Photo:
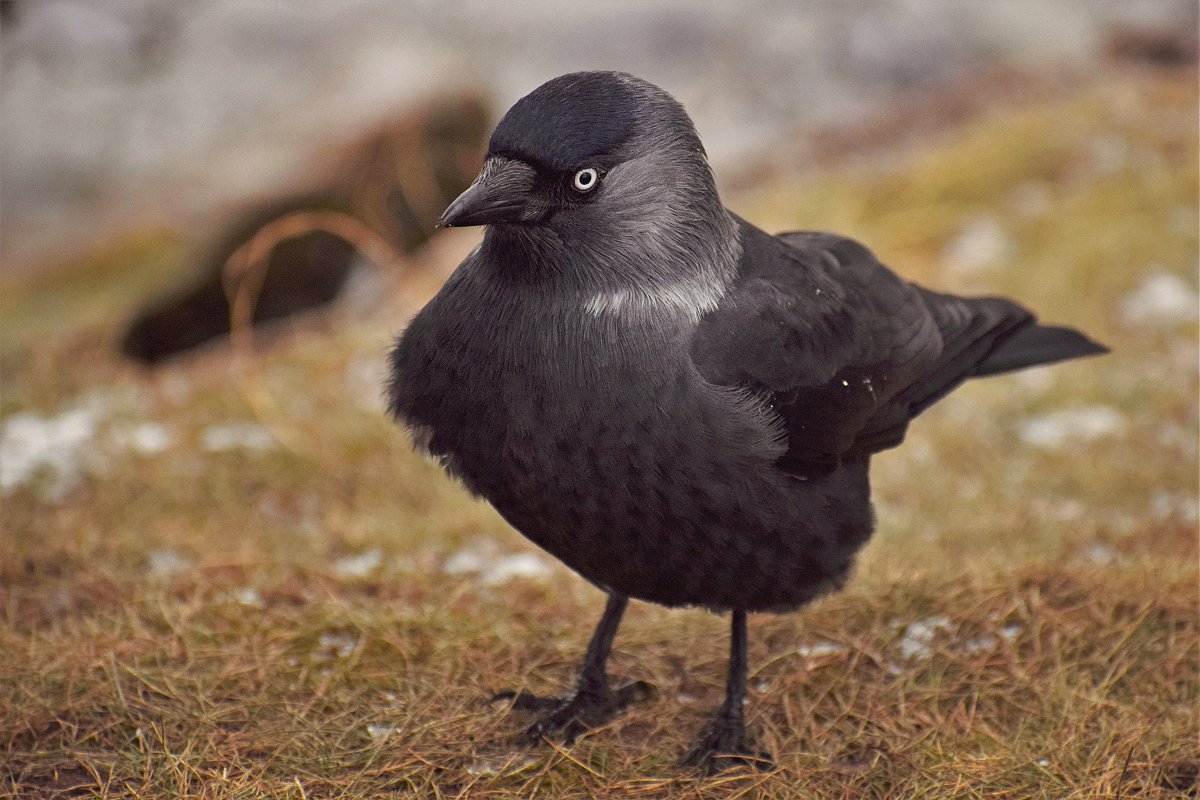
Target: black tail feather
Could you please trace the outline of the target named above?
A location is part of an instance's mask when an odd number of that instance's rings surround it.
[[[1091,340],[1079,332],[1069,328],[1041,325],[1032,325],[1020,329],[1007,338],[978,365],[972,373],[972,377],[981,377],[1076,358],[1103,354],[1109,352],[1108,348]]]
[[[908,408],[909,418],[915,417],[945,396],[964,381],[976,375],[976,368],[1024,328],[1033,326],[1033,317],[1027,310],[1004,298],[963,298],[937,293],[918,287],[936,321],[944,341],[944,348],[935,367],[917,383],[899,397]]]

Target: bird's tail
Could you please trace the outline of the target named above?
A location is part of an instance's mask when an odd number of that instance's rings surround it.
[[[1014,302],[1000,298],[964,298],[933,292],[917,286],[943,337],[944,346],[938,360],[924,377],[900,393],[866,424],[855,440],[854,451],[861,454],[877,452],[900,444],[910,421],[966,380],[1074,358],[1107,353],[1108,349],[1073,329],[1038,324],[1032,314]]]
[[[945,348],[933,371],[902,396],[909,410],[910,418],[916,416],[966,380],[1079,357],[1104,353],[1109,351],[1073,329],[1038,324],[1032,314],[1014,302],[997,297],[965,298],[938,293],[918,287],[943,336]]]
[[[1021,328],[1005,339],[976,366],[971,377],[982,377],[1065,360],[1107,353],[1109,349],[1073,329],[1062,327],[1036,324]]]

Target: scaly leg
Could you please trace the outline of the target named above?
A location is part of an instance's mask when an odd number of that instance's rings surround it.
[[[700,734],[696,743],[685,756],[683,762],[685,766],[699,767],[710,773],[735,764],[743,764],[765,769],[772,767],[770,754],[751,748],[746,737],[743,708],[746,694],[747,654],[747,635],[746,612],[735,609],[732,613],[731,636],[731,649],[727,680],[726,699]]]

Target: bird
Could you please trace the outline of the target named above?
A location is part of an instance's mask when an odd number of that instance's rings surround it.
[[[414,446],[494,507],[512,527],[608,595],[571,692],[542,698],[522,689],[496,695],[534,718],[519,740],[529,745],[554,736],[570,742],[654,693],[645,681],[613,686],[606,663],[630,598],[671,607],[700,607],[731,616],[726,694],[681,762],[711,772],[735,764],[769,767],[771,759],[746,732],[747,614],[791,612],[843,585],[874,527],[868,472],[872,455],[901,444],[912,419],[966,380],[1108,351],[1074,329],[1039,324],[1031,312],[1008,299],[955,297],[910,283],[880,263],[867,247],[847,237],[813,230],[770,235],[724,207],[697,130],[683,106],[666,91],[627,73],[591,70],[554,77],[517,101],[495,126],[478,178],[443,212],[443,227],[485,226],[481,240],[392,346],[385,395],[390,415],[409,430]]]

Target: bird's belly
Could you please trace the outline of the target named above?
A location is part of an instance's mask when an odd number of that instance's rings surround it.
[[[756,418],[741,409],[708,402],[693,388],[659,385],[641,393],[627,385],[580,395],[580,402],[524,393],[530,406],[512,410],[505,435],[490,463],[477,465],[488,479],[476,488],[521,532],[598,586],[662,604],[762,610],[793,608],[838,585],[871,527],[865,461],[805,482],[783,474],[773,465],[778,452]]]

